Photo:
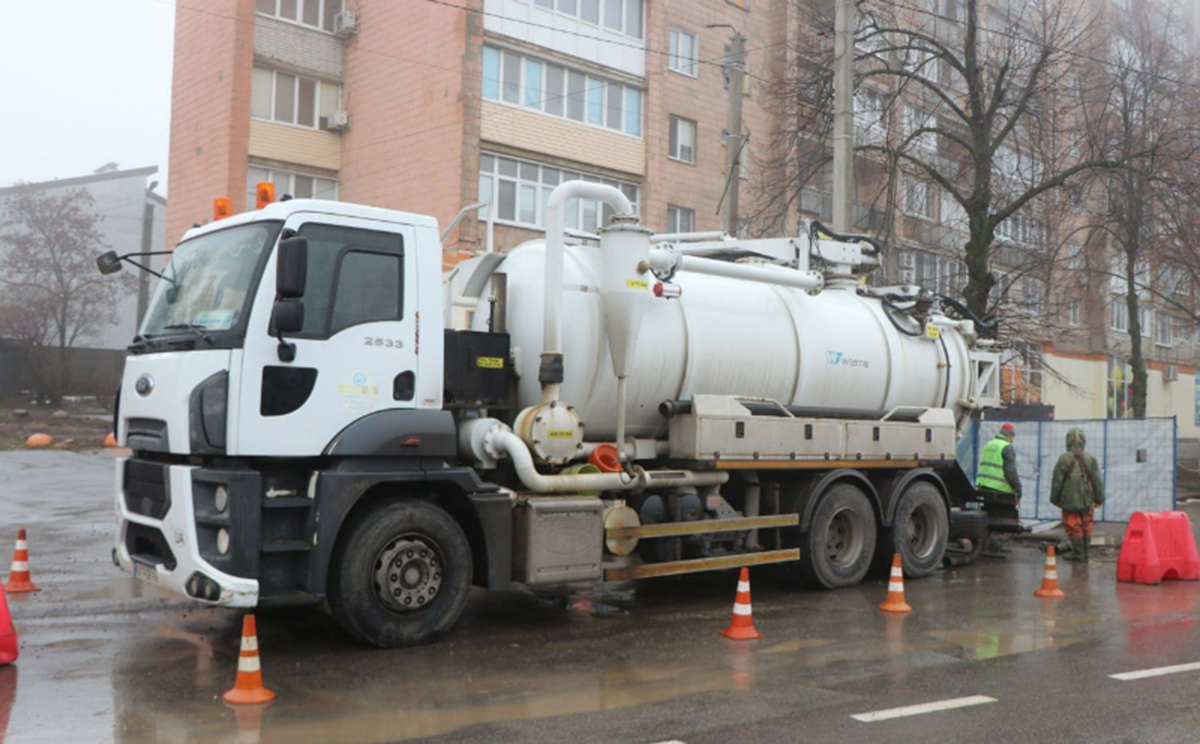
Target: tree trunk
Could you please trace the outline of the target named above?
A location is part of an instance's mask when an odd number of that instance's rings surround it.
[[[1143,349],[1143,331],[1141,327],[1139,310],[1140,300],[1137,293],[1136,282],[1137,267],[1136,250],[1126,253],[1126,278],[1128,287],[1126,301],[1129,320],[1128,324],[1131,344],[1130,363],[1132,378],[1130,393],[1130,404],[1134,417],[1141,418],[1146,415],[1148,374]]]

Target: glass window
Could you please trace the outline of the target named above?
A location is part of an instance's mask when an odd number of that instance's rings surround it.
[[[330,116],[340,108],[340,87],[335,84],[324,82],[320,82],[319,87],[320,95],[318,124],[321,129],[328,129]]]
[[[554,0],[535,0],[535,4],[539,6],[544,8],[553,10],[554,6]]]
[[[565,69],[554,65],[547,65],[546,72],[546,88],[545,109],[546,113],[558,116],[562,116],[564,112],[564,99]]]
[[[330,330],[332,334],[351,326],[367,322],[399,319],[401,315],[401,292],[402,258],[398,255],[351,250],[344,255],[338,270],[338,283]]]
[[[642,115],[641,111],[642,97],[642,93],[639,89],[625,87],[625,132],[634,136],[640,137],[642,132],[641,127],[641,123]]]
[[[670,120],[669,145],[669,157],[688,163],[695,163],[696,155],[695,149],[696,143],[696,123],[690,120],[671,115]]]
[[[611,129],[621,130],[624,126],[623,115],[623,109],[624,87],[616,84],[609,84],[607,97],[608,101],[607,120],[606,118],[607,127]]]
[[[540,109],[542,105],[542,75],[543,65],[539,62],[527,59],[525,65],[525,79],[524,102],[526,106]]]
[[[695,229],[695,214],[694,210],[672,205],[668,205],[667,214],[667,228],[666,232],[670,233],[685,232],[693,232]]]
[[[320,26],[320,0],[303,0],[301,22],[307,25],[316,26]]]
[[[599,25],[600,20],[600,0],[580,0],[581,19],[586,22]]]
[[[620,31],[622,27],[622,0],[605,0],[604,7],[604,25],[612,30]]]
[[[544,227],[546,201],[553,189],[561,183],[582,178],[579,173],[561,171],[557,168],[530,161],[496,157],[490,154],[481,154],[480,177],[480,201],[496,201],[496,219],[531,227]],[[569,200],[565,210],[565,224],[577,230],[580,224],[580,211],[584,212],[585,223],[596,227],[597,215],[602,216],[605,223],[611,215],[609,210],[602,211],[598,201]],[[620,189],[635,207],[639,197],[639,190],[636,184],[585,176],[583,180],[596,183],[602,182]]]
[[[297,174],[294,178],[293,196],[297,198],[311,198],[313,194],[314,177]]]
[[[586,78],[582,73],[571,71],[568,74],[568,85],[567,114],[568,118],[578,121],[584,121]]]
[[[303,126],[311,127],[315,126],[317,82],[313,80],[301,78],[299,82],[297,123]]]
[[[295,123],[295,85],[296,79],[294,75],[276,72],[275,79],[274,121],[290,123]]]
[[[252,74],[252,87],[251,116],[260,119],[270,119],[272,110],[272,95],[273,75],[270,70],[255,67]]]
[[[510,103],[518,103],[520,98],[521,80],[521,58],[515,54],[504,53],[502,67],[502,92],[503,100]]]
[[[560,12],[570,15],[576,15],[576,0],[558,0],[557,5]]]
[[[519,221],[526,224],[537,224],[537,216],[538,190],[536,186],[522,184],[520,191],[520,206]]]
[[[308,240],[307,285],[305,295],[305,317],[302,335],[322,337],[357,322],[401,318],[399,263],[403,248],[400,235],[309,222],[300,228],[300,234]],[[349,258],[360,250],[365,257],[378,256],[396,263],[388,265],[369,259]],[[339,256],[343,256],[340,269],[336,266]],[[370,277],[375,273],[381,275],[376,281]],[[334,313],[330,312],[331,304],[337,304]],[[337,292],[333,293],[335,278],[337,282]]]
[[[291,20],[297,20],[298,4],[297,0],[280,0],[279,7],[279,16]]]
[[[669,68],[674,71],[691,76],[697,76],[697,43],[695,35],[676,29],[670,29],[670,41]]]
[[[605,85],[603,81],[589,77],[587,80],[587,119],[590,124],[603,125],[604,105],[604,89]]]
[[[625,24],[625,33],[630,36],[641,40],[642,36],[643,0],[625,0],[626,15]]]
[[[500,96],[500,61],[501,53],[497,48],[485,46],[483,52],[483,71],[482,94],[485,99],[498,100]]]
[[[256,7],[258,13],[270,15],[276,15],[276,0],[257,0]]]
[[[322,27],[327,31],[332,32],[334,27],[334,19],[338,13],[342,12],[342,0],[325,0],[325,12]]]
[[[478,201],[490,205],[479,209],[479,215],[480,219],[487,220],[489,214],[490,206],[494,199],[493,188],[494,178],[490,175],[481,175],[479,184],[478,197]]]
[[[314,189],[313,198],[331,200],[337,200],[337,181],[331,179],[317,178],[314,181]]]
[[[498,185],[498,193],[497,218],[501,220],[514,221],[516,217],[516,183],[513,181],[501,180]]]
[[[516,178],[518,174],[518,161],[506,158],[501,158],[499,161],[499,171],[500,175]]]

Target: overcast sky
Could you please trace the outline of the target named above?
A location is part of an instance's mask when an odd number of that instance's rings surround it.
[[[5,3],[3,40],[0,44],[0,88],[7,103],[0,118],[0,187],[19,181],[41,181],[89,174],[104,163],[115,160],[124,168],[158,165],[159,194],[165,194],[169,133],[174,7],[170,0],[15,0]]]

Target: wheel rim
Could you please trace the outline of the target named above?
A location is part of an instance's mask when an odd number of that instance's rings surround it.
[[[913,510],[908,521],[908,543],[913,556],[919,559],[931,555],[938,541],[938,524],[936,516],[932,507],[923,503]]]
[[[392,612],[406,614],[424,609],[434,600],[440,591],[443,580],[443,560],[436,542],[424,535],[409,533],[391,539],[378,553],[375,561],[374,586],[377,598],[385,608]]]
[[[831,563],[839,567],[846,567],[854,564],[862,553],[864,537],[862,520],[858,513],[849,508],[843,508],[836,512],[830,521],[826,542],[826,551]]]

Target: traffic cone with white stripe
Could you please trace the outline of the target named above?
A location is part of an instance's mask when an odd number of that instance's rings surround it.
[[[907,613],[912,611],[912,607],[906,602],[904,593],[902,559],[900,554],[896,553],[893,558],[887,596],[884,603],[878,606],[881,611],[892,613]]]
[[[719,633],[732,640],[754,640],[762,637],[753,625],[749,575],[748,568],[743,567],[740,574],[731,623],[726,629]]]
[[[1046,598],[1052,598],[1056,599],[1065,597],[1065,593],[1059,588],[1058,584],[1056,555],[1054,545],[1049,545],[1044,570],[1043,580],[1041,588],[1035,591],[1035,596]]]
[[[223,694],[223,700],[230,704],[261,704],[270,702],[276,698],[275,694],[263,686],[262,676],[257,637],[255,616],[247,613],[243,620],[243,631],[235,687]]]
[[[3,588],[10,593],[36,592],[40,589],[32,583],[30,574],[27,537],[25,529],[19,529],[11,569],[9,580]]]

